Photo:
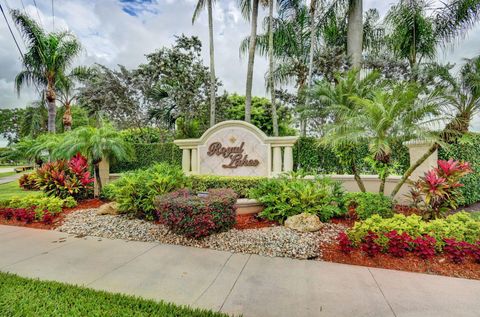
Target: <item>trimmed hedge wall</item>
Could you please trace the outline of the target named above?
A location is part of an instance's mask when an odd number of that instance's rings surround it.
[[[439,152],[439,159],[447,160],[451,158],[458,160],[466,161],[470,163],[474,172],[462,178],[462,183],[466,186],[459,188],[463,195],[462,205],[469,205],[480,201],[480,134],[475,133],[471,133],[464,136],[457,144],[453,144],[445,148],[441,148]]]
[[[133,143],[132,145],[135,156],[130,162],[113,162],[110,168],[110,173],[117,173],[139,169],[145,169],[157,163],[166,162],[175,165],[181,166],[182,152],[179,147],[172,142],[165,143]]]
[[[317,138],[309,137],[300,137],[294,147],[294,162],[296,168],[301,168],[309,172],[313,172],[327,174],[350,174],[351,172],[348,166],[342,165],[330,146],[320,145]],[[392,150],[392,159],[396,165],[396,172],[401,175],[410,166],[408,148],[399,142],[395,144]],[[357,165],[362,173],[369,174],[373,173],[372,167],[364,160],[368,155],[368,146],[366,143],[358,148],[361,154],[357,161]]]

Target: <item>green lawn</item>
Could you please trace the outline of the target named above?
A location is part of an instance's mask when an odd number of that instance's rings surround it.
[[[26,191],[19,187],[18,181],[14,181],[4,184],[0,184],[0,199],[8,199],[14,196],[25,196],[35,194],[41,195],[44,194],[40,191]]]
[[[9,172],[4,172],[0,173],[0,178],[6,177],[8,176],[15,175],[16,173],[15,171],[11,171]]]
[[[193,309],[183,306],[143,299],[136,297],[110,293],[54,282],[47,282],[19,277],[15,275],[0,272],[0,316],[163,316],[197,316],[201,317],[212,316],[229,316],[224,314],[198,309]]]

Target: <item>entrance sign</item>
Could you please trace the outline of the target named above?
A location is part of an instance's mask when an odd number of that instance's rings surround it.
[[[210,128],[198,139],[186,139],[173,141],[182,149],[182,168],[185,173],[190,174],[233,176],[273,176],[283,172],[287,172],[293,170],[293,146],[298,137],[294,136],[284,137],[269,137],[257,127],[244,121],[232,120],[221,122]]]

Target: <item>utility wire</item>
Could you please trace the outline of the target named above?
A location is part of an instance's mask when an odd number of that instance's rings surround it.
[[[51,0],[52,18],[53,16],[52,25],[52,30],[54,33],[55,29],[55,19],[54,4],[54,0]]]
[[[43,23],[41,17],[39,13],[38,7],[35,0],[33,0],[33,2],[35,6],[37,15],[39,19],[39,21],[42,26],[43,29]]]

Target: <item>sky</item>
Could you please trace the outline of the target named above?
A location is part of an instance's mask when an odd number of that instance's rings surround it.
[[[144,55],[164,46],[169,46],[175,41],[175,35],[185,34],[198,36],[204,45],[203,54],[206,66],[208,63],[208,24],[206,11],[202,13],[193,26],[191,19],[197,0],[53,0],[54,15],[52,13],[52,0],[35,0],[38,7],[34,7],[34,0],[0,0],[1,7],[23,9],[49,31],[70,30],[79,38],[83,46],[82,52],[76,62],[77,66],[98,63],[114,68],[119,64],[132,68],[145,61]],[[250,33],[250,26],[243,18],[237,6],[237,0],[217,0],[214,9],[214,27],[216,70],[217,75],[223,83],[224,90],[245,94],[245,84],[247,57],[239,54],[239,43]],[[0,108],[22,107],[36,99],[35,88],[23,88],[19,98],[14,90],[14,77],[21,69],[20,55],[8,30],[5,21],[0,16]],[[480,54],[480,26],[476,26],[463,38],[439,54],[439,60],[460,63],[463,57],[469,58]],[[265,95],[265,85],[264,76],[268,64],[264,57],[256,56],[253,91],[254,95]],[[364,0],[364,10],[376,7],[383,16],[390,6],[397,1]],[[14,33],[23,51],[26,51],[18,32],[14,27]],[[480,130],[480,121],[477,117],[474,124],[475,130]],[[262,9],[261,16],[265,15],[266,11]],[[9,23],[13,24],[8,16]]]

